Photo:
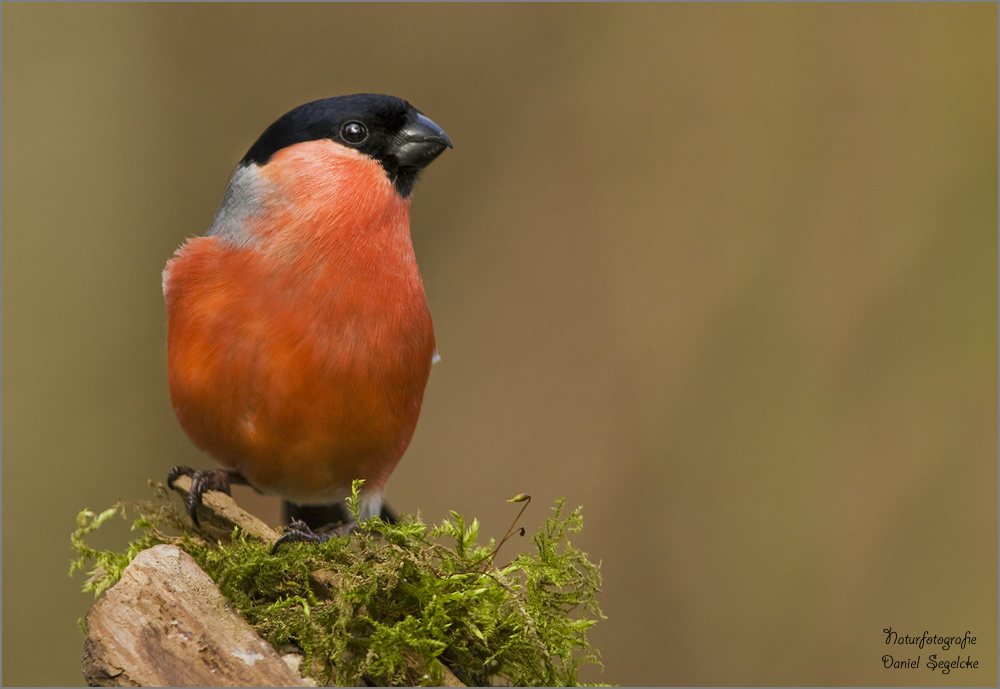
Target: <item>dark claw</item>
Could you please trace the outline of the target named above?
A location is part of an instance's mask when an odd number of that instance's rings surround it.
[[[167,477],[167,484],[168,488],[173,489],[174,487],[174,483],[178,477],[183,475],[191,477],[194,475],[195,471],[190,467],[183,465],[170,467]]]
[[[285,533],[277,540],[272,548],[272,554],[276,553],[280,546],[290,543],[297,542],[322,543],[332,538],[346,536],[357,528],[356,522],[350,522],[317,535],[306,523],[300,520],[294,519],[286,528]]]
[[[189,476],[192,480],[192,485],[187,497],[186,504],[190,516],[195,526],[200,528],[200,522],[197,512],[198,507],[202,504],[204,492],[211,490],[217,490],[231,496],[230,484],[246,484],[244,477],[240,473],[218,469],[196,471],[186,466],[173,466],[168,472],[167,485],[171,488],[178,477],[182,475]]]
[[[281,537],[276,541],[272,548],[272,555],[276,553],[279,547],[285,544],[296,542],[301,542],[322,543],[329,539],[330,535],[321,536],[314,533],[306,523],[300,520],[295,519],[287,526],[285,531]]]

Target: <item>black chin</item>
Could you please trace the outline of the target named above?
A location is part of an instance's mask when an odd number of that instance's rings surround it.
[[[383,159],[382,164],[389,179],[392,183],[397,192],[403,199],[407,199],[411,193],[416,183],[422,168],[399,168],[397,165],[394,169]]]

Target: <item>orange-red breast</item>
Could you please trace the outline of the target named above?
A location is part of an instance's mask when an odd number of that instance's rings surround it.
[[[264,493],[276,494],[297,505],[326,505],[343,501],[354,479],[365,479],[360,505],[362,518],[380,513],[384,484],[411,441],[435,352],[433,327],[409,231],[410,194],[419,172],[452,144],[441,128],[402,99],[371,93],[324,99],[296,107],[267,128],[237,166],[208,234],[185,241],[162,274],[168,317],[168,375],[176,417],[196,445],[214,457],[225,470],[198,472],[176,466],[169,475],[192,474],[196,481],[189,506],[194,517],[204,489],[228,489],[229,482],[245,482]]]

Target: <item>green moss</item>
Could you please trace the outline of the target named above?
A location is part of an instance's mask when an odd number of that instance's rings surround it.
[[[583,528],[580,507],[566,514],[561,499],[542,529],[532,537],[535,553],[518,555],[508,566],[496,567],[497,543],[477,544],[478,521],[466,522],[458,513],[432,529],[409,515],[390,525],[376,518],[364,523],[364,530],[320,544],[293,544],[272,555],[269,546],[235,531],[231,544],[209,544],[191,532],[171,504],[136,506],[139,516],[132,528],[143,533],[121,554],[87,547],[85,538],[116,513],[126,514],[122,504],[100,514],[82,512],[71,541],[79,556],[72,564],[71,572],[93,565],[83,590],[99,594],[119,580],[125,567],[140,550],[161,543],[174,543],[192,556],[261,636],[282,652],[293,650],[304,654],[303,672],[321,683],[356,684],[363,678],[378,685],[439,683],[442,662],[469,685],[510,684],[517,686],[578,684],[578,668],[585,663],[600,664],[599,653],[588,645],[587,632],[602,615],[596,599],[600,584],[599,568],[569,542],[568,535]],[[330,595],[323,582],[333,582],[336,590]]]

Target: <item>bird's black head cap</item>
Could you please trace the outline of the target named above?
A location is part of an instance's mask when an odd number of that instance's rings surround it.
[[[449,138],[438,126],[403,99],[379,94],[357,94],[313,101],[291,110],[267,128],[244,156],[241,164],[265,165],[277,151],[295,144],[324,138],[366,154],[380,163],[400,196],[408,197],[420,171],[452,144]]]

